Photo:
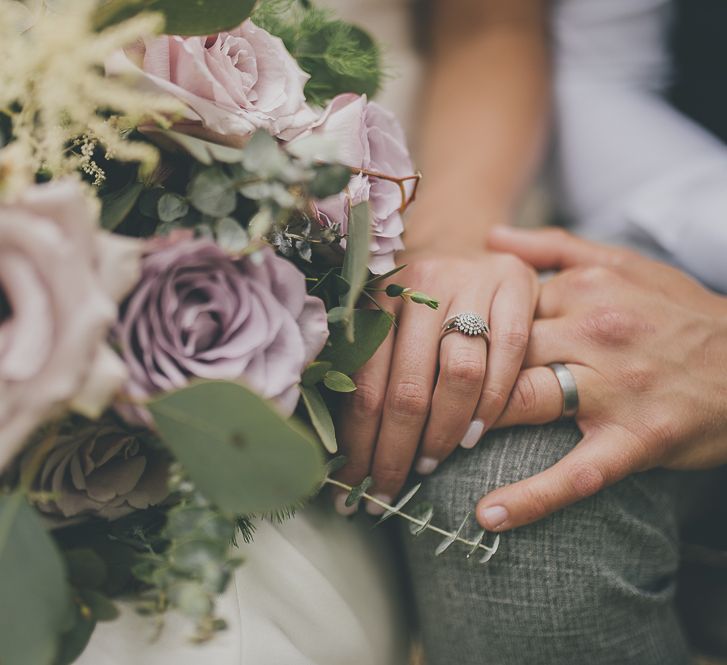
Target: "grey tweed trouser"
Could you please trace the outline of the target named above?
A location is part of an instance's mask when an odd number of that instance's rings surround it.
[[[704,485],[699,474],[655,470],[630,477],[594,496],[532,525],[504,534],[498,554],[485,566],[465,558],[466,549],[455,544],[438,559],[432,553],[440,539],[429,534],[404,538],[428,665],[686,665],[692,661],[674,605],[675,578],[679,563],[679,529],[692,501],[690,493]],[[574,425],[565,423],[539,427],[521,427],[488,434],[473,450],[457,450],[425,483],[415,499],[434,503],[436,524],[455,528],[482,495],[496,487],[528,477],[552,465],[577,443],[581,435]],[[478,527],[473,518],[469,529],[473,535]]]

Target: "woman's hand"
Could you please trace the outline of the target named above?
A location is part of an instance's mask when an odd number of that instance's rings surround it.
[[[386,309],[393,307],[398,318],[394,330],[367,365],[354,378],[358,389],[349,397],[339,421],[339,441],[348,461],[337,477],[354,486],[370,474],[374,480],[373,492],[383,501],[390,502],[400,490],[416,457],[416,471],[429,474],[459,444],[471,448],[501,415],[522,365],[537,298],[538,284],[534,270],[515,257],[492,252],[476,252],[467,257],[405,256],[400,261],[408,266],[394,277],[395,281],[439,299],[440,306],[436,312],[422,305],[391,300],[383,303]],[[484,339],[452,333],[439,340],[444,320],[464,312],[478,313],[492,328],[489,353]],[[345,494],[336,496],[336,506],[342,513],[353,512],[344,506]],[[376,514],[378,507],[369,503],[368,510]]]
[[[556,268],[565,270],[543,285],[525,363],[510,400],[496,426],[546,423],[559,419],[563,403],[560,387],[548,363],[567,363],[577,383],[581,406],[576,420],[584,436],[576,448],[553,467],[529,479],[496,490],[481,500],[476,513],[482,526],[498,532],[529,523],[592,494],[630,474],[659,466],[675,469],[710,468],[727,462],[727,299],[711,293],[680,271],[630,252],[590,243],[556,230],[529,232],[499,229],[489,238],[492,248],[515,253],[539,269]]]

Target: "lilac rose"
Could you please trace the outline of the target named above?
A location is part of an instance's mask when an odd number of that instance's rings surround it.
[[[273,399],[286,415],[293,413],[299,397],[298,385],[304,368],[320,353],[328,337],[326,310],[322,301],[307,294],[304,276],[296,267],[267,248],[251,256],[233,259],[211,240],[186,238],[161,240],[143,260],[143,273],[140,282],[123,307],[116,335],[130,378],[126,391],[133,400],[142,400],[154,394],[183,387],[193,378],[216,380],[240,380],[266,398]],[[120,411],[127,417],[149,423],[148,414],[138,408],[133,410],[121,406]]]
[[[129,60],[142,70],[146,84],[154,89],[173,95],[189,108],[186,121],[174,127],[181,131],[225,143],[240,145],[255,129],[264,129],[275,136],[287,140],[299,133],[315,119],[316,115],[305,102],[304,87],[309,77],[287,51],[282,41],[247,20],[236,29],[205,37],[164,36],[148,39],[138,46],[112,58],[107,67],[109,74],[125,73],[129,68]]]
[[[311,133],[329,140],[337,149],[337,159],[343,164],[364,172],[353,176],[346,191],[318,203],[317,208],[321,222],[327,225],[340,225],[342,233],[346,233],[349,206],[365,201],[369,202],[372,215],[372,237],[370,267],[373,273],[382,274],[394,268],[394,253],[404,248],[401,236],[404,229],[401,211],[403,205],[401,189],[397,183],[371,174],[376,173],[395,178],[412,176],[414,169],[403,131],[395,116],[374,102],[368,102],[365,96],[344,93],[333,100]]]
[[[107,234],[98,228],[99,205],[77,180],[68,179],[29,187],[14,201],[0,205],[0,472],[7,466],[37,426],[71,407],[91,417],[97,417],[126,378],[124,365],[106,344],[107,333],[117,317],[117,304],[137,280],[141,249],[138,242]]]

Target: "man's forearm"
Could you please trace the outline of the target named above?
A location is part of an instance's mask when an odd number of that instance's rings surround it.
[[[435,41],[432,58],[430,83],[425,97],[420,138],[420,153],[425,179],[407,238],[407,246],[414,250],[446,244],[449,249],[482,248],[489,228],[495,223],[507,222],[540,157],[548,123],[549,93],[549,64],[546,11],[538,0],[488,0],[467,11],[468,0],[442,0],[435,16]]]

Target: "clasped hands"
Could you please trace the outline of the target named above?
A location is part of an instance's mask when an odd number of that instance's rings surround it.
[[[694,469],[714,467],[727,462],[727,299],[712,293],[680,271],[627,250],[587,242],[556,229],[524,231],[499,227],[490,235],[488,251],[463,258],[414,258],[396,279],[441,299],[438,312],[412,304],[397,304],[397,328],[355,378],[358,389],[350,396],[339,421],[339,439],[349,461],[338,475],[345,483],[356,484],[371,474],[374,494],[384,501],[394,500],[413,466],[419,474],[430,474],[458,446],[487,445],[486,430],[515,425],[537,425],[559,420],[564,396],[549,363],[565,363],[576,380],[581,404],[575,420],[584,437],[575,448],[552,467],[528,479],[497,489],[481,499],[475,513],[482,527],[499,532],[536,521],[631,474],[653,468]],[[440,340],[441,323],[449,317],[470,310],[488,320],[492,334],[489,350],[482,339],[450,334]],[[557,270],[556,275],[540,285],[536,271]],[[346,512],[343,495],[334,498],[339,511]]]

